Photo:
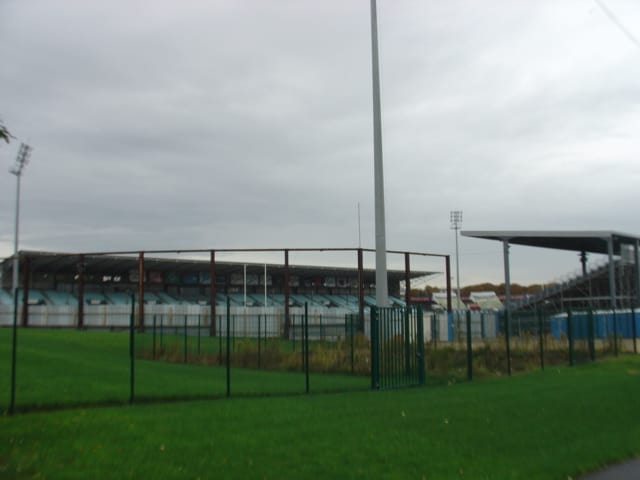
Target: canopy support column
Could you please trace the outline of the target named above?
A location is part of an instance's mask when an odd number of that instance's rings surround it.
[[[639,253],[640,241],[636,240],[634,247],[635,274],[635,302],[636,306],[640,306],[640,258]]]
[[[510,309],[511,303],[510,280],[510,274],[509,251],[509,239],[502,239],[503,247],[504,268],[505,282],[505,309],[508,313]]]
[[[284,253],[284,299],[285,303],[284,308],[284,335],[285,339],[289,339],[291,323],[290,325],[290,313],[289,309],[290,299],[290,282],[289,259],[289,250],[285,248]]]
[[[447,305],[447,312],[452,312],[451,284],[451,277],[450,260],[450,256],[446,254],[445,259],[445,267],[446,283]]]
[[[609,289],[611,308],[614,309],[616,308],[616,297],[615,274],[615,266],[613,256],[613,237],[609,236],[607,243],[608,256],[609,264]]]
[[[216,318],[216,298],[217,294],[216,285],[216,265],[215,250],[210,250],[210,270],[209,274],[210,278],[210,289],[209,293],[210,299],[210,323],[209,332],[210,336],[216,336],[217,331]]]

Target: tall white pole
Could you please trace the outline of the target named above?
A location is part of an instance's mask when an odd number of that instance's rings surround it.
[[[616,293],[615,276],[615,265],[613,256],[614,254],[613,237],[609,236],[607,243],[607,250],[609,263],[608,267],[609,273],[609,290],[611,307],[614,311],[617,305]]]
[[[450,211],[450,217],[451,227],[455,232],[456,265],[456,287],[457,300],[456,305],[458,309],[462,308],[463,303],[462,303],[460,287],[459,253],[458,240],[458,231],[462,222],[462,211]]]
[[[634,305],[639,308],[640,304],[640,258],[639,253],[640,247],[640,243],[637,239],[634,245],[634,253],[635,269],[635,273],[636,295]]]
[[[244,297],[244,307],[246,310],[247,304],[247,266],[248,265],[244,264],[243,273],[243,277]]]
[[[461,296],[460,285],[460,279],[459,258],[458,235],[458,230],[456,227],[455,233],[456,255],[456,278],[457,300],[457,304],[459,310],[462,302]]]
[[[265,262],[264,267],[264,307],[267,307],[267,265]]]
[[[374,148],[374,182],[375,216],[376,252],[376,304],[379,308],[388,306],[388,286],[386,252],[386,236],[384,190],[381,117],[379,67],[378,58],[378,45],[376,0],[371,0],[371,27],[372,63],[373,111]]]
[[[15,214],[14,241],[13,267],[12,276],[12,293],[15,299],[15,292],[18,287],[19,275],[19,228],[20,194],[21,174],[16,174],[16,191]]]
[[[505,282],[505,309],[508,315],[510,310],[511,300],[510,270],[509,251],[509,239],[503,239],[503,255]]]
[[[360,249],[362,245],[361,242],[361,217],[360,206],[360,202],[358,202],[357,205],[358,225],[358,246]]]
[[[10,169],[10,173],[16,176],[16,197],[15,212],[14,249],[12,275],[12,292],[14,296],[18,287],[19,277],[19,257],[18,253],[19,249],[19,227],[20,195],[21,176],[24,168],[28,162],[32,147],[24,143],[21,143],[16,160],[15,166]]]

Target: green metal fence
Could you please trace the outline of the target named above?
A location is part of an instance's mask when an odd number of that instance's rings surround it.
[[[428,332],[426,346],[426,366],[427,384],[448,384],[490,376],[508,375],[558,365],[574,365],[593,361],[604,356],[638,352],[637,333],[640,317],[634,309],[621,309],[612,311],[594,310],[535,311],[517,312],[485,312],[459,311],[448,314],[446,321],[442,321],[444,314],[429,313],[426,318]]]
[[[152,314],[145,316],[145,329],[138,330],[136,303],[132,300],[128,327],[83,329],[18,328],[18,299],[16,295],[13,328],[0,328],[0,355],[6,359],[0,366],[0,409],[12,412],[64,406],[136,402],[188,398],[212,398],[241,395],[273,395],[363,389],[387,389],[418,385],[439,385],[547,368],[556,365],[574,365],[624,353],[637,353],[638,317],[633,309],[609,311],[590,311],[482,312],[423,312],[421,308],[372,308],[365,332],[359,331],[360,319],[356,313],[335,317],[305,310],[291,315],[289,337],[284,337],[283,318],[268,314],[252,315],[220,307],[213,336],[210,317],[195,315],[166,317]]]
[[[10,412],[84,405],[98,405],[132,403],[151,401],[240,396],[279,395],[368,389],[370,385],[369,338],[346,327],[344,315],[339,319],[315,318],[306,306],[302,313],[291,318],[292,326],[289,339],[283,337],[282,318],[234,315],[228,305],[217,318],[216,336],[210,335],[210,319],[193,315],[168,318],[158,315],[145,317],[145,330],[138,329],[136,302],[131,302],[129,326],[115,329],[75,329],[23,328],[17,327],[0,329],[0,352],[8,361],[0,362],[0,379],[7,379],[0,386],[0,409]]]
[[[380,308],[372,307],[371,312],[371,386],[375,389],[397,388],[425,384],[424,341],[424,324],[422,308]]]

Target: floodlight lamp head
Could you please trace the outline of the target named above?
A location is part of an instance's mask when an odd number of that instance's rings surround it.
[[[31,155],[32,147],[24,143],[22,143],[19,149],[16,159],[15,165],[9,171],[16,176],[20,176],[24,168],[28,163],[30,155]]]
[[[450,217],[451,229],[453,229],[457,230],[462,222],[462,211],[450,211]]]

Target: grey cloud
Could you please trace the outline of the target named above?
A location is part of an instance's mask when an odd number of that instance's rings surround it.
[[[30,137],[35,149],[24,179],[23,247],[72,250],[230,246],[356,245],[356,203],[361,202],[363,245],[373,247],[373,186],[368,2],[226,1],[181,4],[172,1],[99,3],[62,0],[55,2],[5,2],[0,8],[0,51],[4,60],[0,76],[0,116],[22,140]],[[448,211],[465,210],[464,228],[613,228],[634,233],[636,226],[620,206],[633,201],[637,183],[635,127],[638,120],[638,52],[615,31],[606,17],[583,2],[471,2],[400,2],[378,1],[379,11],[388,243],[389,248],[453,253]],[[461,280],[501,280],[500,250],[490,243],[465,239]],[[515,281],[543,280],[574,266],[573,256],[548,257],[514,249]],[[0,212],[0,250],[8,255],[12,232],[13,176],[0,176],[3,208]],[[0,160],[9,166],[17,147],[15,143],[0,150]],[[640,9],[624,4],[625,19],[640,18]]]

